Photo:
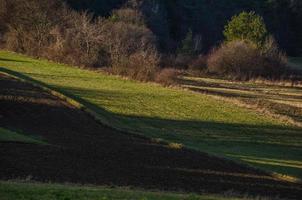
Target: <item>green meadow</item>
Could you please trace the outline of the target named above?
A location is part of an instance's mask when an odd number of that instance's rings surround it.
[[[54,200],[52,199],[61,200],[128,200],[239,200],[239,198],[224,197],[205,195],[184,194],[157,192],[149,192],[141,190],[136,189],[124,188],[116,188],[94,187],[82,186],[60,185],[49,184],[29,183],[5,182],[0,182],[0,199],[3,200]],[[244,200],[250,200],[248,198],[244,198]],[[240,200],[243,200],[241,197]]]
[[[0,51],[0,70],[14,74],[20,77],[34,80],[66,95],[78,101],[96,113],[103,123],[117,129],[122,130],[160,140],[183,144],[187,147],[236,160],[265,170],[295,177],[302,178],[302,129],[283,122],[277,118],[266,115],[251,109],[240,107],[235,104],[217,99],[205,94],[200,94],[176,88],[167,88],[151,83],[143,83],[114,76],[107,75],[102,72],[91,71],[42,60],[33,59],[25,56],[5,51]]]

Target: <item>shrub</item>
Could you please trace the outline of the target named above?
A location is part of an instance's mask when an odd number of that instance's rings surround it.
[[[193,59],[193,56],[191,55],[179,54],[175,57],[174,66],[172,66],[178,69],[188,69],[188,68],[191,63]]]
[[[200,54],[197,58],[193,59],[193,60],[189,66],[189,71],[194,72],[198,72],[205,71],[207,68],[207,56]]]
[[[226,26],[225,25],[224,35],[227,41],[242,40],[247,40],[252,42],[260,47],[264,42],[267,36],[267,31],[266,26],[262,17],[258,15],[253,12],[243,12],[238,15],[232,17],[232,18]]]
[[[5,0],[1,0],[0,15],[0,22],[6,22],[0,25],[0,38],[2,32],[5,31],[6,48],[15,51],[20,52],[39,57],[45,57],[52,60],[85,67],[99,67],[103,66],[112,67],[111,72],[118,74],[128,76],[132,78],[144,81],[154,80],[159,61],[157,50],[157,42],[155,37],[151,31],[146,27],[143,16],[138,9],[124,8],[114,11],[111,17],[106,19],[96,17],[88,12],[78,12],[70,9],[58,0],[51,0],[46,4],[38,0],[17,0],[11,1]],[[10,13],[18,13],[18,15],[13,15]]]
[[[261,50],[261,54],[263,58],[263,72],[262,76],[267,77],[281,78],[280,77],[280,76],[286,73],[288,60],[286,54],[279,49],[278,45],[275,40],[272,36],[269,36],[264,43],[264,44]]]
[[[60,1],[54,0],[48,1],[48,3],[46,4],[40,1],[34,0],[17,0],[13,1],[8,1],[4,4],[5,8],[1,8],[2,12],[2,16],[5,20],[5,28],[7,32],[4,37],[6,41],[6,47],[13,50],[28,54],[35,56],[40,56],[43,51],[49,44],[51,42],[49,32],[54,24],[54,18],[57,18],[57,16],[53,16],[53,10],[57,10],[61,5]],[[17,14],[11,14],[13,13],[19,13]]]
[[[121,8],[123,9],[114,10],[110,18],[109,19],[113,22],[122,22],[126,23],[140,26],[144,26],[145,22],[144,23],[144,18],[141,12],[135,9],[127,8]]]
[[[144,26],[138,26],[133,24],[129,24],[124,22],[112,22],[107,19],[102,26],[103,41],[111,55],[114,62],[118,62],[121,56],[125,56],[127,57],[139,51],[146,51],[149,49],[156,49],[156,41],[155,37],[149,29]]]
[[[208,61],[208,68],[209,72],[214,73],[221,75],[232,75],[236,79],[247,79],[249,75],[250,77],[255,76],[259,74],[259,55],[258,50],[253,44],[242,41],[234,41],[232,42],[222,44],[219,48],[215,49],[209,56]]]
[[[162,54],[160,61],[160,66],[163,68],[172,68],[176,66],[175,62],[176,58],[177,57],[173,54],[172,54],[166,53],[168,54]]]
[[[93,21],[93,16],[87,12],[79,13],[74,12],[70,11],[70,15],[74,18],[72,19],[68,18],[67,22],[64,26],[65,32],[64,30],[62,35],[64,46],[64,51],[68,52],[69,57],[72,58],[69,62],[74,62],[74,64],[91,67],[98,67],[104,65],[104,60],[108,60],[103,56],[106,55],[102,42],[102,33],[99,27],[101,26],[102,20],[100,19],[94,19]]]
[[[157,73],[155,81],[158,83],[163,84],[161,85],[167,86],[176,85],[177,83],[177,78],[180,72],[175,69],[171,68],[166,68],[164,69],[163,69]]]
[[[133,79],[139,80],[142,81],[151,81],[155,79],[156,73],[158,69],[158,61],[157,54],[154,52],[146,52],[142,51],[133,54],[128,57],[126,57],[120,58],[119,63],[114,65],[110,68],[111,73],[129,77]]]
[[[191,64],[194,58],[192,55],[188,55],[180,54],[176,55],[172,54],[165,54],[161,56],[160,65],[163,68],[173,68],[182,70],[184,69],[188,69],[188,68]]]
[[[279,50],[276,44],[273,44],[269,41],[265,42],[264,47],[267,47],[263,49],[256,48],[258,47],[250,42],[244,41],[235,41],[231,42],[225,43],[218,48],[213,50],[209,56],[207,63],[209,72],[215,73],[221,75],[229,75],[234,79],[247,80],[251,78],[261,77],[270,78],[279,78],[284,73],[286,56]]]
[[[111,72],[121,75],[128,76],[135,79],[146,81],[154,80],[156,71],[159,64],[159,59],[157,51],[157,44],[156,39],[152,32],[144,25],[138,23],[134,23],[132,18],[128,16],[128,20],[124,19],[122,20],[118,17],[114,20],[112,20],[112,17],[107,20],[103,23],[102,30],[104,41],[103,41],[110,56],[111,64]],[[126,11],[130,16],[131,11],[130,9],[124,9],[122,13],[124,16]],[[120,16],[122,12],[116,11],[114,16]],[[135,16],[136,11],[133,11]]]

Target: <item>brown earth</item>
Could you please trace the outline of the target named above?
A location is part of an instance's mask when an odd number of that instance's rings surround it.
[[[0,74],[0,126],[9,130],[30,134],[40,138],[49,145],[44,145],[8,142],[0,142],[0,179],[4,180],[13,179],[24,179],[31,176],[31,180],[63,183],[67,182],[72,183],[117,186],[130,186],[148,189],[203,193],[223,193],[231,191],[237,194],[245,194],[275,197],[281,197],[291,199],[299,199],[302,195],[302,185],[278,180],[263,172],[227,160],[214,157],[207,154],[185,149],[172,149],[163,144],[154,143],[149,140],[113,130],[98,123],[82,111],[78,110],[57,98],[27,83],[21,82]]]

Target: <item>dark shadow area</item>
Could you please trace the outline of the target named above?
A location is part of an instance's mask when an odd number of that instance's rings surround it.
[[[13,59],[1,58],[0,56],[0,61],[4,61],[13,62],[26,63],[30,62],[29,61],[21,60]]]
[[[89,99],[96,97],[96,94],[102,98],[110,101],[110,99],[125,98],[125,95],[116,93],[111,91],[76,88],[65,87],[63,88],[61,87],[55,88],[56,90],[65,91],[70,91],[72,94],[64,92],[66,95],[70,96],[78,101],[102,114],[105,114],[105,116],[111,116],[114,118],[130,118],[134,120],[146,121],[148,124],[157,125],[163,123],[171,124],[171,127],[176,127],[185,125],[189,124],[190,127],[201,127],[208,128],[213,130],[228,130],[232,131],[236,129],[240,129],[244,127],[246,129],[261,129],[282,130],[301,130],[298,128],[279,126],[270,126],[262,125],[258,126],[245,124],[238,124],[234,123],[230,124],[216,122],[206,121],[194,121],[190,120],[184,121],[148,117],[134,116],[120,115],[113,113],[111,113],[103,109],[92,104],[87,102],[78,96]],[[148,95],[147,93],[143,95]]]
[[[87,11],[92,12],[95,14],[99,16],[109,16],[114,9],[117,9],[123,5],[126,1],[127,0],[96,0],[92,1],[78,0],[65,0],[65,3],[66,1],[68,5],[75,9],[80,11],[84,11],[89,10]]]
[[[300,184],[289,183],[278,180],[266,173],[231,161],[211,156],[207,154],[183,148],[179,149],[168,148],[164,143],[155,143],[149,140],[120,132],[104,126],[98,123],[87,114],[71,106],[57,98],[36,87],[30,85],[2,75],[0,79],[0,126],[10,130],[18,129],[25,133],[33,134],[42,138],[50,145],[43,145],[4,143],[0,143],[0,179],[24,178],[31,176],[33,180],[57,182],[61,183],[68,182],[72,183],[106,185],[131,186],[149,189],[203,193],[222,193],[230,191],[243,195],[247,193],[252,195],[277,196],[292,199],[298,199],[302,194],[302,188]],[[145,118],[145,123],[189,123],[193,126],[204,126],[212,130],[224,128],[235,129],[244,125],[235,125],[210,122],[171,121],[162,119]],[[20,96],[24,95],[24,101],[11,101],[1,97],[1,91],[6,91],[6,95],[15,95],[16,91],[23,91]],[[33,101],[27,101],[27,93],[31,99],[35,99],[41,103]],[[111,112],[105,115],[116,117]],[[282,127],[268,127],[263,128],[273,128],[277,129]],[[130,116],[119,116],[119,118]]]

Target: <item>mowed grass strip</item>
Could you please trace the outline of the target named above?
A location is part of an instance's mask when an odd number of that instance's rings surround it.
[[[285,117],[293,124],[302,126],[302,87],[298,86],[279,85],[271,83],[269,84],[253,82],[239,82],[226,80],[222,80],[207,78],[182,77],[182,86],[191,90],[202,93],[205,93],[230,99],[231,100],[239,100],[246,105],[253,105],[258,108],[263,110],[264,109],[278,115],[282,115],[285,121]]]
[[[94,187],[82,186],[60,185],[50,184],[28,183],[6,182],[0,182],[0,199],[3,200],[71,200],[137,200],[241,200],[253,200],[249,198],[241,198],[223,197],[206,195],[184,194],[171,193],[159,192],[150,192],[141,190],[125,188],[116,188]]]
[[[191,148],[235,159],[271,171],[302,178],[301,169],[290,166],[280,165],[261,164],[247,161],[246,156],[257,157],[264,159],[289,160],[289,162],[302,160],[302,130],[283,123],[279,120],[259,113],[249,109],[241,108],[233,104],[218,100],[206,95],[185,91],[179,89],[165,88],[155,84],[138,82],[104,74],[42,60],[38,60],[10,52],[0,51],[0,67],[15,71],[45,84],[79,101],[97,113],[107,125],[123,130],[140,134],[153,138],[159,138],[184,145]]]

